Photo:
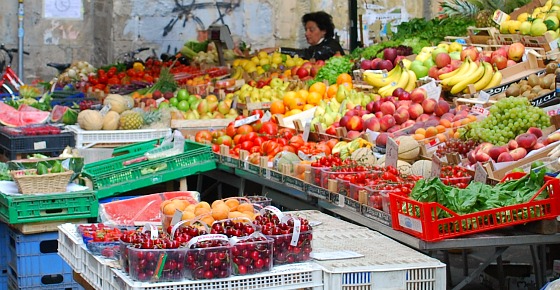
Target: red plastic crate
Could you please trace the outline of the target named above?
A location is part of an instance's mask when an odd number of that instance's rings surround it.
[[[436,202],[421,202],[390,193],[390,204],[392,223],[393,228],[430,242],[512,226],[538,220],[556,218],[560,213],[560,180],[556,178],[545,177],[545,185],[533,197],[530,201],[526,203],[461,215],[454,212]],[[502,181],[521,178],[525,173],[510,173]],[[542,200],[533,200],[546,188],[549,192],[549,198]],[[447,218],[439,218],[436,213],[442,210],[447,212],[452,216]]]

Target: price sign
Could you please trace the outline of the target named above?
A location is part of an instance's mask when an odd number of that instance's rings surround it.
[[[258,120],[259,120],[259,116],[260,115],[256,114],[249,117],[235,121],[234,123],[234,127],[239,127],[243,125],[252,123]]]
[[[432,165],[431,170],[430,177],[439,177],[441,172],[442,162],[440,158],[434,154],[432,158]]]
[[[478,100],[484,102],[482,103],[487,103],[489,100],[491,96],[491,95],[484,91],[480,91],[478,95]]]
[[[485,183],[486,183],[487,178],[488,176],[487,172],[483,166],[480,162],[476,162],[478,163],[475,166],[475,170],[474,181]]]
[[[500,10],[496,10],[493,15],[492,19],[495,23],[499,25],[500,24],[504,21],[506,21],[506,17],[509,15]]]
[[[437,86],[435,80],[433,80],[428,83],[424,85],[423,85],[419,88],[424,88],[426,91],[428,99],[429,98],[438,101],[440,97],[442,89],[441,86]]]
[[[262,118],[261,117],[261,122],[263,123],[269,121],[271,119],[272,115],[270,112],[271,111],[266,111]]]
[[[309,120],[308,119],[305,123],[303,132],[302,137],[305,143],[306,142],[307,142],[309,137],[311,126],[311,121]]]
[[[392,166],[396,168],[397,167],[398,155],[398,146],[396,142],[391,138],[387,139],[386,149],[386,153],[385,166]]]
[[[486,117],[490,114],[489,110],[486,109],[479,105],[476,105],[471,108],[471,112],[474,114],[479,115]]]

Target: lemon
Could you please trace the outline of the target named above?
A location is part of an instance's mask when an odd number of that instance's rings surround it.
[[[547,26],[548,30],[556,30],[559,26],[559,21],[556,15],[551,15],[546,17],[544,22]]]
[[[525,13],[520,13],[522,14],[518,15],[517,20],[521,22],[527,21],[527,20],[529,16],[530,15],[526,12],[523,12]]]
[[[261,59],[263,59],[268,58],[268,54],[266,52],[262,51],[261,50],[258,54],[258,58]]]
[[[453,52],[458,51],[458,52],[462,51],[463,47],[462,46],[459,42],[456,41],[452,42],[449,46],[449,52]]]
[[[275,64],[281,64],[282,62],[282,57],[280,55],[276,55],[272,57],[272,63]]]
[[[290,67],[288,68],[295,66],[296,64],[294,60],[292,59],[287,59],[285,63],[287,67]]]
[[[507,21],[503,21],[500,25],[500,30],[499,28],[500,33],[506,34],[509,33],[509,27],[511,23],[514,20],[509,20]]]
[[[264,58],[260,59],[259,63],[261,66],[264,65],[268,65],[270,62],[268,58]]]
[[[256,65],[258,65],[260,63],[260,59],[256,56],[255,56],[251,58],[251,62],[252,62]]]
[[[531,30],[531,22],[527,21],[523,21],[525,22],[522,22],[518,30],[519,30],[520,33],[524,35],[529,35]]]
[[[512,20],[509,22],[508,29],[509,33],[513,34],[517,33],[517,30],[518,32],[521,25],[521,22],[517,20]]]

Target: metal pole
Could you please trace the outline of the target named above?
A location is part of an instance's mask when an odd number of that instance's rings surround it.
[[[19,0],[18,11],[18,76],[22,81],[23,79],[23,65],[24,39],[24,28],[23,23],[24,11],[24,7],[23,0]]]

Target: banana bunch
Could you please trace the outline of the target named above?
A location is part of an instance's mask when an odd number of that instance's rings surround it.
[[[439,76],[441,83],[444,88],[450,88],[450,94],[457,94],[461,92],[466,93],[468,92],[468,85],[473,84],[476,91],[483,90],[494,87],[500,84],[502,79],[502,73],[499,71],[494,71],[492,64],[485,62],[479,64],[467,58],[460,67],[451,72]]]
[[[387,73],[376,73],[369,71],[365,71],[363,75],[365,82],[377,88],[378,88],[378,94],[383,97],[391,95],[396,88],[401,88],[409,92],[416,88],[416,84],[417,78],[414,72],[399,64]]]
[[[237,67],[233,67],[231,73],[231,77],[237,80],[239,80],[243,78],[244,69],[240,66],[235,66]]]

